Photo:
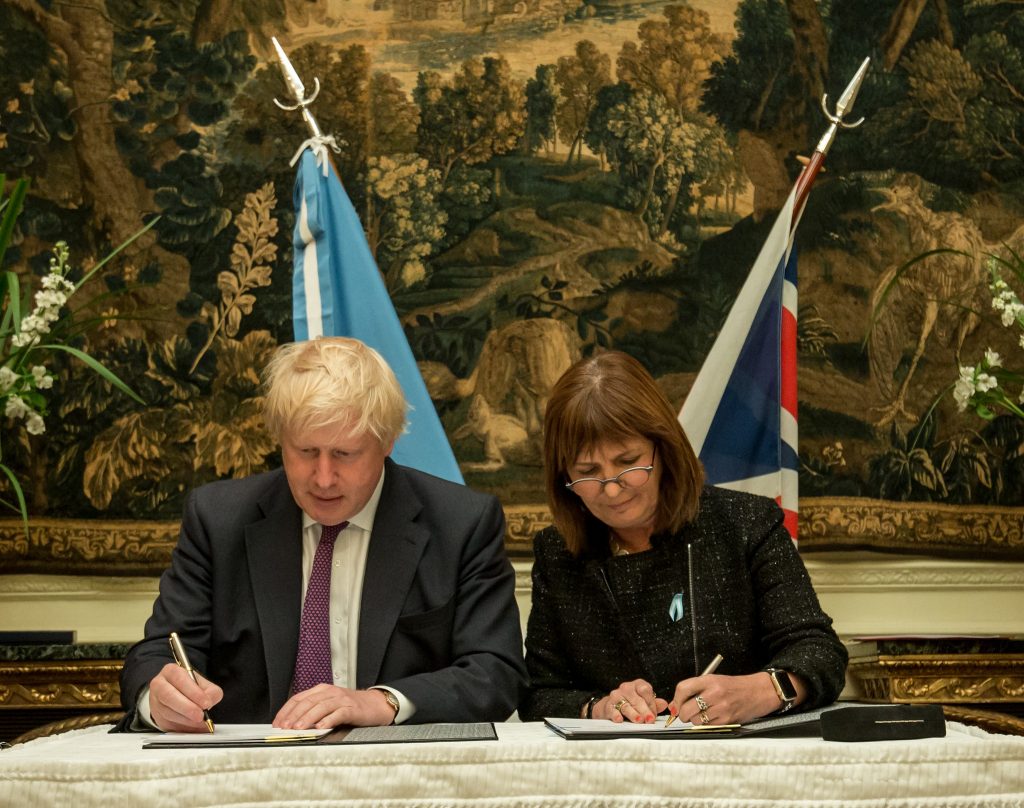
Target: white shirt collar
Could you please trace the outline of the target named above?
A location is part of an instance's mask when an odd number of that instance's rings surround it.
[[[371,496],[364,507],[355,515],[348,520],[349,526],[355,526],[371,533],[383,486],[385,474],[384,467],[382,467],[381,475]],[[303,531],[319,522],[303,511],[302,516]]]

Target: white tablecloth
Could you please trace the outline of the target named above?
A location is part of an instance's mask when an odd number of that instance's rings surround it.
[[[950,722],[946,738],[868,743],[825,742],[820,739],[755,737],[729,739],[564,741],[536,722],[497,724],[498,742],[192,750],[141,750],[145,735],[109,735],[104,726],[74,731],[0,751],[0,805],[124,808],[131,806],[284,805],[413,806],[527,806],[531,808],[684,806],[761,807],[774,803],[790,806],[928,806],[1024,806],[1024,738],[991,734]]]

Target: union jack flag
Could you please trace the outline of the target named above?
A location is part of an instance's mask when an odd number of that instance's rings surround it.
[[[798,505],[797,351],[797,273],[794,235],[803,206],[797,203],[804,191],[799,180],[788,197],[681,409],[679,420],[705,468],[708,483],[774,498],[785,513],[785,525],[795,542],[797,537]]]

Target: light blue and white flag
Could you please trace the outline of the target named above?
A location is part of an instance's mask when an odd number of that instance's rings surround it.
[[[408,431],[398,439],[391,457],[397,462],[461,484],[462,475],[368,244],[361,223],[327,155],[324,144],[307,142],[309,146],[301,152],[294,194],[296,221],[294,234],[293,321],[296,342],[323,335],[355,337],[377,350],[393,369],[411,406]]]

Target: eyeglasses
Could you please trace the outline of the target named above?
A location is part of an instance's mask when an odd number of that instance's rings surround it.
[[[651,465],[632,467],[627,469],[612,477],[604,479],[593,477],[582,478],[566,483],[565,487],[580,496],[587,497],[592,497],[602,493],[606,485],[613,482],[623,488],[638,488],[647,483],[654,468],[654,460],[656,453],[656,446],[652,454]]]

